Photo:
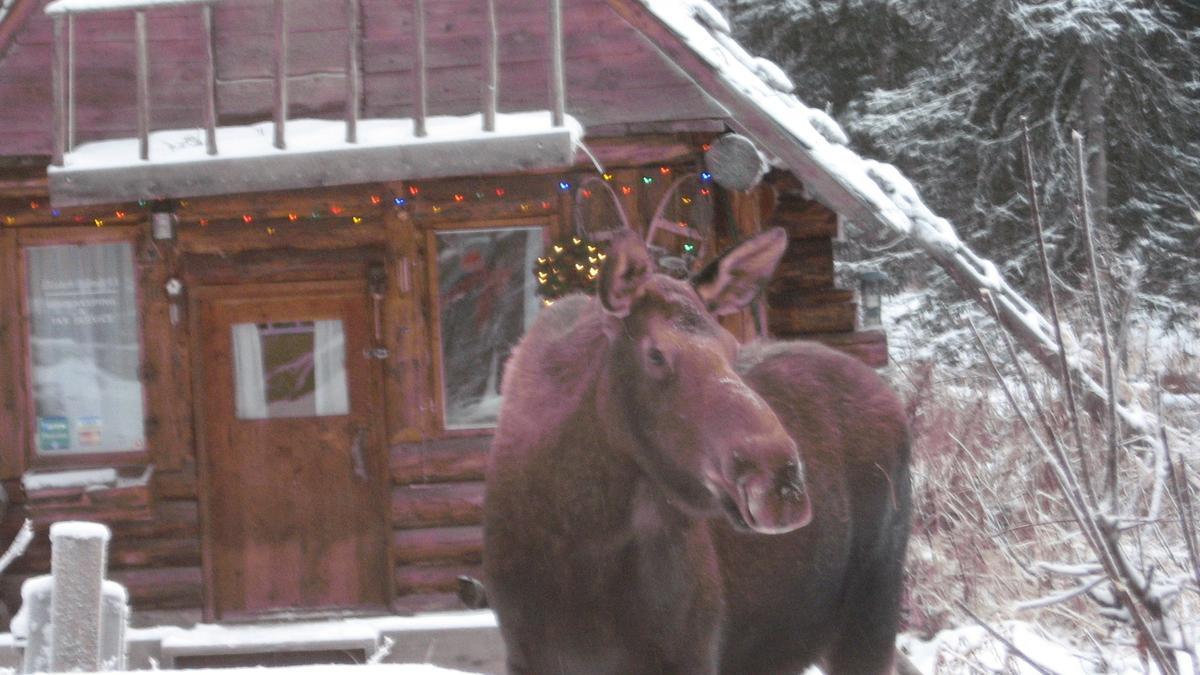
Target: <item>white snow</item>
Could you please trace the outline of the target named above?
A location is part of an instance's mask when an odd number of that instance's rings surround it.
[[[44,11],[49,15],[70,14],[104,11],[145,9],[204,4],[212,4],[218,0],[58,0],[47,5]]]
[[[410,616],[389,616],[373,618],[350,618],[334,621],[293,622],[272,624],[200,624],[191,628],[163,627],[129,630],[130,639],[161,639],[164,649],[195,649],[214,645],[229,648],[257,647],[273,644],[303,644],[328,638],[333,634],[344,639],[361,638],[373,638],[381,633],[448,630],[482,628],[496,628],[497,624],[494,614],[487,610],[427,613]]]
[[[286,121],[286,149],[274,148],[274,123],[269,121],[246,126],[218,127],[216,131],[218,155],[207,155],[204,129],[161,130],[150,134],[150,161],[157,164],[170,164],[309,153],[343,149],[384,148],[391,146],[434,144],[450,139],[466,141],[505,138],[518,138],[552,129],[549,113],[545,111],[497,114],[495,132],[482,131],[482,115],[450,116],[434,116],[427,118],[427,136],[419,137],[414,134],[412,119],[363,119],[358,122],[356,143],[345,142],[345,122],[341,120],[295,119]],[[51,173],[66,171],[121,167],[144,163],[138,157],[139,140],[129,138],[85,143],[64,157],[64,167],[49,167]],[[568,117],[564,123],[576,145],[584,131],[578,121]]]
[[[41,490],[96,486],[109,487],[116,485],[118,477],[117,470],[113,468],[92,469],[45,472],[27,472],[22,477],[22,484],[26,492],[35,492]]]
[[[107,526],[100,523],[80,521],[64,521],[55,523],[50,526],[50,537],[52,541],[59,539],[100,540],[107,542],[111,536],[111,531]]]
[[[1038,670],[1012,652],[1006,645],[978,625],[942,631],[927,641],[908,634],[900,636],[898,644],[918,669],[925,673],[971,673],[993,675],[1038,675]],[[1037,627],[1025,622],[1009,621],[992,627],[1020,651],[1043,668],[1057,675],[1151,675],[1160,672],[1153,664],[1144,666],[1133,646],[1103,645],[1089,644],[1085,647],[1077,647],[1047,634]],[[1177,651],[1180,672],[1192,672],[1190,657]]]

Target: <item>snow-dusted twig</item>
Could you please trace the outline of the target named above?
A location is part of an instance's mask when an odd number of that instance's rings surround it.
[[[1056,345],[1060,371],[1059,376],[1062,382],[1077,450],[1079,454],[1083,488],[1089,505],[1095,505],[1095,494],[1081,429],[1079,409],[1075,399],[1074,384],[1064,340],[1051,271],[1046,251],[1045,234],[1041,217],[1029,136],[1028,118],[1021,117],[1022,143],[1024,154],[1028,194],[1030,202],[1030,218],[1034,227],[1041,271]],[[998,316],[1000,311],[993,306],[993,313]]]
[[[1178,671],[1155,634],[1142,608],[1149,606],[1154,610],[1161,610],[1161,605],[1148,596],[1148,589],[1120,550],[1116,529],[1101,526],[1100,520],[1086,502],[1072,468],[1058,445],[1054,450],[1039,436],[1011,390],[973,322],[968,319],[968,324],[1011,407],[1038,447],[1047,457],[1060,483],[1061,491],[1092,550],[1097,556],[1112,587],[1113,605],[1122,609],[1161,672],[1168,675],[1176,675]],[[1014,362],[1017,361],[1015,349],[1005,332],[1001,331]],[[1155,620],[1161,619],[1161,611],[1152,611]],[[1037,399],[1031,396],[1031,401],[1037,406]],[[1027,376],[1023,382],[1030,388]],[[1018,367],[1018,372],[1024,376],[1024,371]]]
[[[1059,593],[1031,600],[1015,603],[1012,608],[1017,611],[1025,611],[1043,608],[1064,603],[1075,598],[1088,593],[1097,586],[1106,581],[1106,577],[1100,576],[1094,576],[1087,581],[1075,587]]]
[[[6,569],[19,557],[24,554],[34,537],[33,527],[30,520],[26,519],[19,530],[13,541],[0,559],[0,574]]]

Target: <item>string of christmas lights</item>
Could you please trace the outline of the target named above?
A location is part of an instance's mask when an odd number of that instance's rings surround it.
[[[90,224],[98,228],[113,224],[139,221],[148,215],[152,202],[147,200],[137,202],[140,211],[132,211],[132,206],[93,212],[70,211],[66,213],[60,208],[52,208],[44,200],[29,200],[23,212],[10,209],[0,213],[0,224],[11,226],[44,221],[43,214],[49,211],[51,220],[63,224]],[[506,187],[498,186],[472,192],[453,192],[446,201],[428,202],[422,196],[422,187],[416,183],[405,186],[403,194],[390,197],[392,208],[411,209],[419,203],[425,205],[433,214],[440,214],[453,207],[471,201],[481,201],[494,198],[504,201],[509,193]],[[307,213],[287,212],[286,219],[290,222],[349,217],[353,223],[361,223],[365,215],[377,210],[389,199],[380,194],[373,194],[361,203],[352,203],[342,199],[323,208],[314,208]],[[520,201],[515,207],[522,213],[553,210],[555,204],[551,200]],[[635,189],[635,185],[618,183],[614,172],[601,173],[602,179],[613,184],[620,195],[629,196]],[[252,212],[241,213],[240,220],[247,225],[253,225],[262,220],[283,218],[274,214],[264,215]],[[576,190],[576,175],[557,178],[557,188],[560,193],[569,194]],[[698,173],[702,187],[698,190],[700,196],[711,196],[712,175],[705,171]],[[657,179],[652,172],[640,176],[641,186],[653,185]],[[203,228],[207,226],[215,219],[207,217],[196,217],[188,220]],[[658,167],[658,174],[666,179],[676,170],[666,165]],[[584,200],[593,198],[592,190],[585,188],[577,190]],[[695,197],[683,194],[679,199],[682,206],[690,205]],[[189,206],[188,199],[175,202],[181,209]],[[268,235],[276,234],[276,227],[270,226],[264,228]],[[237,220],[236,216],[220,218],[222,222]]]

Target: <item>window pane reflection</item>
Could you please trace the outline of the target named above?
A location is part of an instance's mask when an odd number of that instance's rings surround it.
[[[232,328],[236,412],[239,419],[259,419],[340,415],[349,413],[349,406],[345,367],[345,351],[343,327],[341,320],[323,320],[258,324],[250,323],[235,324]]]

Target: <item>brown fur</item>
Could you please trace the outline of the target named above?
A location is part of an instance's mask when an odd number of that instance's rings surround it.
[[[628,316],[616,318],[593,299],[570,296],[544,311],[510,359],[503,385],[504,401],[488,473],[485,513],[485,582],[505,640],[511,673],[797,673],[819,661],[833,674],[885,673],[891,670],[909,518],[908,436],[901,405],[873,371],[852,358],[813,343],[786,342],[738,347],[706,312],[698,294],[685,284],[656,275],[636,297]],[[719,483],[747,461],[759,462],[767,476],[788,475],[798,446],[813,521],[785,534],[749,532],[729,505],[687,481],[686,468],[723,466],[712,478]],[[756,510],[741,510],[786,530],[803,522],[793,492],[782,488]],[[669,354],[672,378],[646,381],[640,354],[648,340]],[[701,309],[703,326],[689,325],[691,306]],[[760,480],[757,470],[745,469],[746,481]]]

